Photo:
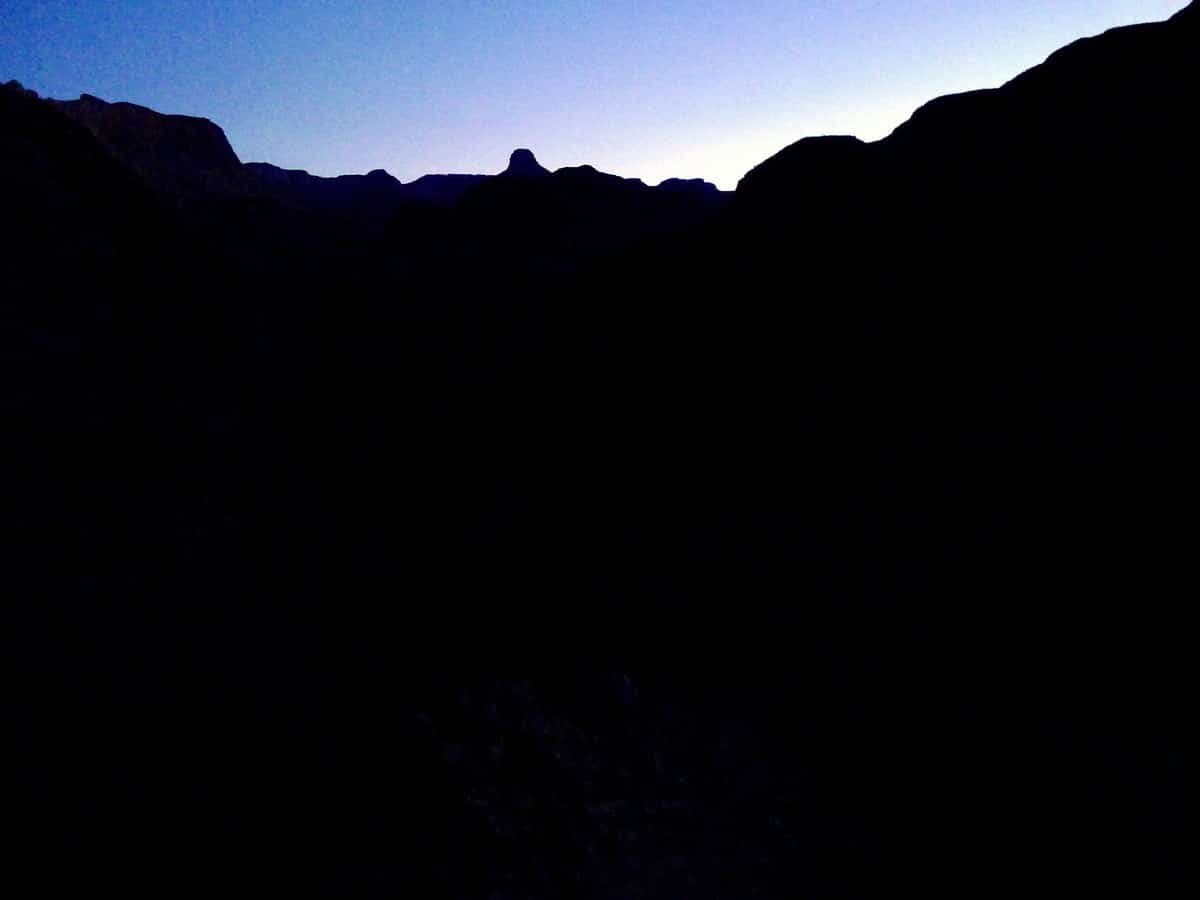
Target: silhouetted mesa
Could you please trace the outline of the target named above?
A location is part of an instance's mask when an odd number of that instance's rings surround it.
[[[439,207],[454,207],[468,190],[488,180],[492,176],[467,174],[427,174],[403,185],[403,195],[407,200]]]
[[[693,193],[711,195],[721,193],[716,185],[699,178],[684,179],[678,178],[670,178],[661,182],[657,187],[661,190],[682,193]]]
[[[222,194],[243,194],[252,191],[252,184],[221,128],[207,119],[180,115],[167,115],[130,103],[109,103],[85,93],[73,101],[48,100],[93,133],[112,154],[158,190],[174,195],[199,193]]]
[[[267,163],[249,163],[245,166],[256,178],[261,191],[285,204],[320,211],[382,219],[394,214],[406,196],[401,182],[382,169],[374,170],[364,175],[345,175],[329,178],[312,175],[302,170],[286,170]]]
[[[500,176],[530,178],[550,176],[550,171],[540,165],[531,151],[526,149],[517,149],[511,155],[509,164],[505,171]]]

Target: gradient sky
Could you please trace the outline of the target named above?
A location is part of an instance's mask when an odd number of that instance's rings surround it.
[[[176,113],[206,116],[223,127],[240,157],[328,175],[385,168],[406,182],[427,172],[497,172],[515,146],[529,146],[549,168],[585,163],[654,183],[671,176],[708,178],[729,189],[751,167],[801,136],[848,132],[869,140],[884,136],[923,102],[942,93],[999,85],[1069,41],[1118,25],[1165,18],[1187,5],[1186,0],[644,0],[245,0],[0,0],[0,82],[14,78],[45,96],[71,99],[84,92]]]

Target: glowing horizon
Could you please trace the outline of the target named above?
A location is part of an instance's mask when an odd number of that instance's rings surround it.
[[[240,158],[330,175],[384,168],[406,183],[430,172],[499,172],[515,147],[529,147],[549,169],[583,164],[655,184],[669,177],[702,177],[730,190],[749,168],[807,134],[844,133],[871,140],[885,136],[923,103],[942,94],[1000,85],[1070,41],[1120,25],[1164,19],[1186,6],[1186,0],[1061,0],[1052,5],[1023,0],[998,5],[984,0],[920,0],[904,3],[759,0],[643,3],[632,0],[508,0],[421,0],[401,5],[377,0],[276,0],[229,9],[217,0],[160,0],[116,5],[100,0],[14,0],[0,43],[0,82],[13,78],[45,96],[70,99],[82,93],[210,119],[223,128]]]

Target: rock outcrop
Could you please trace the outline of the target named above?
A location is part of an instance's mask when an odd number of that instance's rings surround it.
[[[680,178],[668,178],[657,185],[658,189],[666,191],[712,195],[721,193],[717,186],[703,179],[697,178],[684,179]]]
[[[511,155],[509,164],[505,171],[501,173],[501,177],[512,177],[533,178],[550,176],[550,171],[541,165],[531,151],[527,149],[521,148],[514,151]]]
[[[252,180],[248,177],[222,129],[206,118],[163,114],[142,106],[126,102],[111,103],[85,93],[75,101],[50,101],[71,118],[85,127],[120,161],[158,190],[173,195],[216,194],[244,194],[252,191]]]

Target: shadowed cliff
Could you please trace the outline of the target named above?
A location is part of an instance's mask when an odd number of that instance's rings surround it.
[[[988,291],[1000,290],[994,278],[1018,278],[1020,273],[1057,278],[1092,277],[1103,259],[1126,276],[1165,278],[1186,252],[1187,230],[1177,224],[1196,195],[1196,167],[1178,150],[1187,140],[1188,124],[1180,112],[1194,96],[1198,73],[1194,5],[1167,22],[1122,28],[1076,42],[1000,88],[940,98],[924,106],[887,138],[869,146],[850,138],[808,139],[789,147],[748,173],[739,186],[737,208],[748,224],[768,230],[784,224],[833,248],[855,243],[885,250],[887,266],[925,267],[929,260],[922,246],[942,249],[939,267],[958,271],[1002,257],[1013,260],[989,277]],[[1077,295],[1087,287],[1062,284]],[[1020,295],[1019,283],[1005,286]]]
[[[531,153],[515,152],[504,176],[435,176],[426,198],[378,173],[336,184],[257,165],[257,179],[282,179],[295,196],[208,192],[206,172],[234,171],[212,128],[195,124],[196,146],[179,151],[138,113],[122,140],[12,86],[0,90],[0,184],[14,211],[3,261],[7,408],[16,409],[4,523],[15,526],[0,647],[24,679],[4,713],[18,759],[9,796],[31,844],[167,852],[184,844],[378,859],[312,880],[326,893],[471,897],[881,897],[901,886],[946,896],[1108,890],[1172,897],[1184,882],[1182,741],[1195,456],[1187,411],[1196,405],[1192,251],[1197,183],[1188,123],[1199,96],[1197,4],[1171,19],[1077,42],[999,89],[934,100],[882,142],[836,137],[801,140],[747,174],[732,202],[702,183],[646,185],[581,166],[546,173]],[[319,208],[337,191],[378,186],[403,201],[379,234]],[[181,182],[205,202],[173,200]],[[160,160],[194,174],[155,175]]]
[[[240,193],[247,190],[250,182],[222,130],[207,119],[175,115],[168,116],[131,103],[109,103],[85,93],[75,101],[51,101],[71,118],[85,127],[119,160],[157,189],[172,193]]]

